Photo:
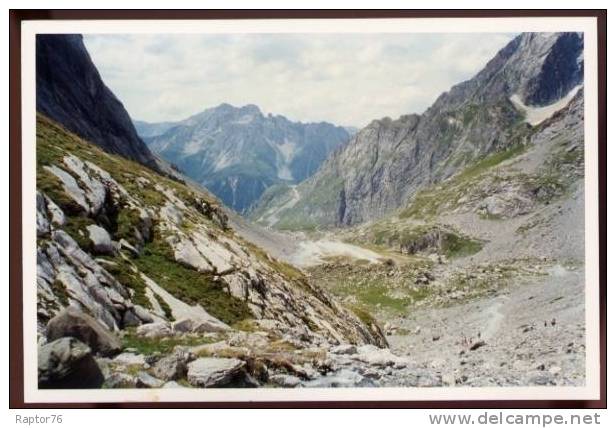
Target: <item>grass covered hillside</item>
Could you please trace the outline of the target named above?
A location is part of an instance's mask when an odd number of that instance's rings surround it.
[[[274,258],[236,235],[216,200],[203,190],[189,186],[180,180],[164,176],[132,161],[108,153],[81,139],[41,114],[37,118],[37,163],[38,317],[40,342],[53,344],[50,326],[67,317],[67,308],[95,321],[96,328],[123,341],[122,349],[138,360],[141,352],[173,356],[178,347],[205,345],[213,341],[225,346],[259,337],[262,343],[250,352],[273,353],[270,345],[298,351],[317,344],[368,343],[383,346],[385,342],[378,329],[367,325],[350,311],[343,308],[318,287],[309,283],[302,272]],[[110,387],[135,381],[109,378],[117,367],[125,367],[124,360],[112,364],[105,382]],[[73,332],[75,323],[71,321],[68,335],[87,341],[92,336]],[[88,343],[93,353],[99,351],[96,344]],[[268,381],[262,377],[256,383]]]

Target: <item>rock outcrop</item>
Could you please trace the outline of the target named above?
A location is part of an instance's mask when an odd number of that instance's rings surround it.
[[[234,386],[235,383],[243,383],[247,373],[244,371],[245,363],[240,360],[232,358],[199,358],[189,364],[187,377],[189,382],[195,386],[205,388]]]
[[[74,308],[68,307],[49,321],[47,325],[46,332],[47,340],[51,341],[65,337],[73,337],[88,345],[93,352],[105,356],[115,355],[121,351],[122,347],[121,341],[92,317]]]

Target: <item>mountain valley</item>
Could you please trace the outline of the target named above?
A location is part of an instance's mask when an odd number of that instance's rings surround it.
[[[282,116],[264,115],[258,107],[223,104],[179,122],[149,123],[133,121],[101,79],[78,35],[39,36],[41,64],[78,64],[59,73],[43,70],[37,104],[37,323],[39,388],[384,387],[577,386],[585,385],[584,119],[583,38],[577,33],[523,33],[503,48],[476,76],[441,95],[426,112],[376,120],[359,130],[329,124],[292,122]],[[103,102],[93,108],[82,91]]]

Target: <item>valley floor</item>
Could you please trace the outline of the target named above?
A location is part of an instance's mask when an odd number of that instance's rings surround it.
[[[417,361],[419,365],[439,373],[446,385],[486,386],[545,385],[583,385],[585,376],[584,271],[578,267],[564,267],[557,264],[545,266],[544,274],[527,278],[492,295],[467,302],[446,307],[421,308],[405,316],[392,320],[398,327],[388,338],[391,349],[396,355],[405,355]]]
[[[424,253],[409,255],[393,249],[361,244],[350,238],[362,233],[357,230],[327,234],[288,233],[268,231],[269,242],[259,241],[271,251],[308,272],[312,282],[337,296],[346,306],[368,311],[384,329],[393,356],[362,365],[359,351],[329,352],[330,370],[325,374],[302,384],[308,386],[579,386],[585,383],[585,290],[583,255],[583,230],[576,226],[583,210],[583,190],[576,186],[569,197],[558,204],[547,205],[532,213],[504,221],[480,218],[474,213],[452,214],[438,218],[439,223],[481,240],[483,247],[475,254],[449,258],[442,255]]]
[[[418,386],[579,386],[585,383],[585,342],[584,201],[583,154],[578,143],[560,137],[562,123],[556,121],[536,138],[537,143],[494,161],[495,166],[486,158],[484,171],[477,167],[419,193],[406,209],[379,220],[330,233],[288,234],[268,230],[270,242],[258,242],[277,256],[297,265],[309,273],[312,282],[333,294],[349,308],[370,313],[383,328],[392,353],[408,363],[397,365],[394,359],[381,366],[373,365],[366,371],[360,366],[340,363],[318,383],[330,378],[339,385]]]
[[[457,227],[474,227],[486,244],[482,250],[471,256],[449,259],[437,255],[412,256],[393,251],[366,248],[346,242],[338,235],[308,236],[301,234],[289,234],[284,247],[277,247],[290,263],[301,259],[301,267],[308,272],[312,282],[337,296],[347,307],[364,309],[374,316],[386,335],[390,354],[366,356],[366,349],[328,350],[328,372],[300,384],[307,387],[357,386],[581,386],[585,381],[584,266],[563,244],[558,259],[547,257],[547,248],[555,243],[538,244],[543,238],[539,235],[515,241],[515,230],[525,219],[512,224],[489,220],[472,220],[463,216],[454,219]],[[493,250],[500,247],[509,247],[519,258],[503,258],[513,254]]]

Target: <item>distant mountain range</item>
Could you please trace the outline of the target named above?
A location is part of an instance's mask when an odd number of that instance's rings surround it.
[[[265,190],[275,184],[283,183],[296,184],[311,176],[331,153],[351,139],[347,129],[326,122],[314,123],[293,122],[280,115],[264,115],[256,105],[237,107],[226,104],[222,104],[178,122],[150,123],[135,121],[136,129],[152,150],[176,166],[191,178],[205,186],[228,206],[240,213],[245,213],[261,196]]]
[[[152,123],[138,120],[134,120],[133,123],[138,134],[143,138],[149,138],[161,135],[171,128],[178,125],[176,122],[164,122]]]
[[[350,142],[327,159],[316,173],[298,186],[276,187],[267,192],[253,210],[252,218],[265,224],[284,228],[299,229],[327,226],[349,226],[378,218],[406,204],[421,188],[444,180],[488,155],[524,142],[530,129],[538,123],[535,119],[527,120],[527,116],[552,112],[565,106],[583,82],[583,35],[576,33],[523,33],[510,42],[473,78],[455,86],[441,96],[421,115],[406,115],[394,120],[387,118],[374,121],[354,135]]]

